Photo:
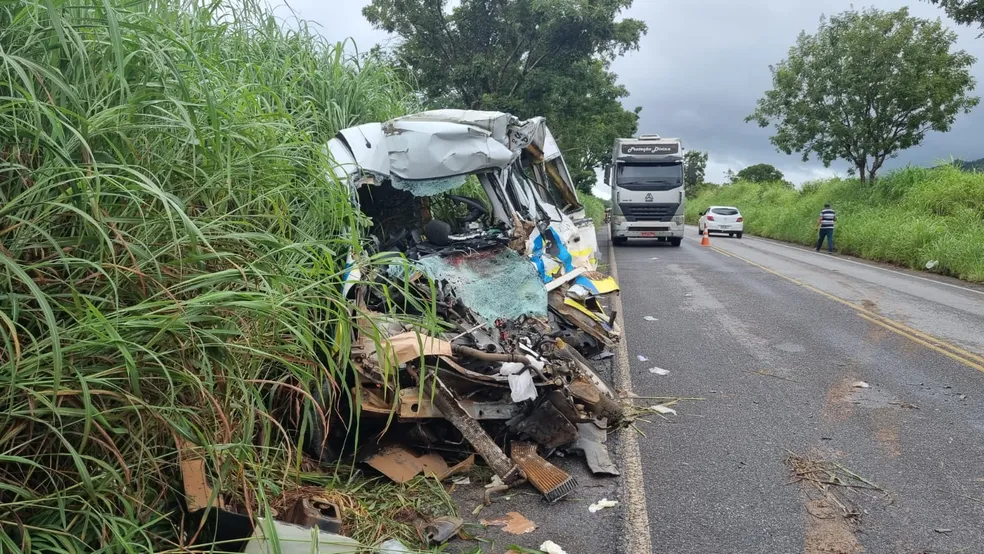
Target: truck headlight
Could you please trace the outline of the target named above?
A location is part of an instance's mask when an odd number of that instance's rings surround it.
[[[678,215],[680,216],[675,216],[672,218],[672,222],[676,225],[684,225],[685,221],[685,216],[683,215]]]

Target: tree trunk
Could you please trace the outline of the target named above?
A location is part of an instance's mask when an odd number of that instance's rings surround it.
[[[857,164],[857,167],[861,185],[863,186],[867,183],[866,174],[867,169],[865,161]]]

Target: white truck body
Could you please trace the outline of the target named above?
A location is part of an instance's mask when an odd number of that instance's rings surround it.
[[[605,181],[612,189],[611,237],[615,244],[621,244],[632,238],[668,241],[674,246],[679,246],[683,238],[685,206],[684,179],[685,171],[682,142],[677,138],[662,138],[657,135],[644,135],[637,138],[620,138],[615,140],[611,165],[606,168]]]

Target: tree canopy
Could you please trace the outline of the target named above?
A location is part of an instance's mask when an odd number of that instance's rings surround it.
[[[472,0],[373,0],[362,12],[371,24],[402,39],[394,53],[398,64],[407,71],[423,92],[429,106],[508,111],[520,117],[545,116],[559,144],[579,189],[588,192],[595,181],[594,168],[609,159],[614,138],[635,135],[640,108],[630,111],[623,108],[620,101],[629,94],[610,70],[611,60],[637,47],[647,29],[645,23],[631,18],[617,19],[622,11],[630,7],[633,0]]]
[[[937,5],[943,8],[949,17],[953,19],[958,23],[967,25],[978,24],[984,31],[984,3],[980,0],[929,0],[930,3]]]
[[[745,168],[741,170],[736,174],[735,179],[741,181],[746,181],[762,183],[767,182],[784,182],[784,176],[782,172],[770,164],[760,163]]]
[[[863,182],[873,179],[886,160],[900,151],[919,144],[929,131],[948,132],[958,113],[970,111],[980,100],[969,95],[976,83],[969,71],[976,59],[964,51],[950,51],[957,37],[940,22],[914,18],[904,9],[888,12],[872,9],[849,11],[821,21],[818,33],[811,35],[802,33],[784,61],[772,67],[773,86],[758,103],[757,110],[746,119],[764,127],[774,124],[776,132],[770,141],[781,151],[788,154],[800,152],[805,162],[812,153],[826,165],[838,159],[849,161]]]
[[[700,184],[704,182],[708,157],[708,153],[695,150],[687,150],[684,155],[684,161],[686,170],[685,177],[685,194],[690,195],[695,194]]]

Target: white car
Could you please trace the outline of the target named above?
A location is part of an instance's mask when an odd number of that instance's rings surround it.
[[[741,238],[743,234],[743,218],[739,210],[735,207],[721,206],[710,206],[707,211],[701,213],[698,223],[698,231],[703,236],[705,228],[709,233],[726,233],[730,236],[734,237]]]

